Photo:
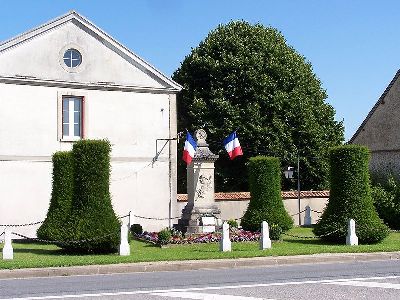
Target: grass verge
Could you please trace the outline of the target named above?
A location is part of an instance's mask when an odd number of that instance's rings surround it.
[[[278,256],[299,255],[323,253],[350,253],[373,252],[385,252],[400,251],[400,232],[392,232],[383,242],[373,245],[348,246],[329,243],[316,239],[296,238],[288,236],[283,236],[283,240],[278,242],[274,242],[271,249],[262,251],[258,249],[258,242],[252,242],[232,243],[232,252],[219,252],[219,243],[182,245],[178,245],[162,249],[156,246],[142,242],[136,241],[131,241],[131,256],[123,257],[116,254],[106,255],[67,255],[59,248],[53,245],[13,243],[14,251],[14,260],[10,261],[0,260],[0,269],[34,268],[47,267],[75,266],[82,265],[127,263],[157,261],[190,260],[232,258],[240,258],[266,256]],[[312,232],[310,228],[301,228],[297,227],[287,232],[292,235],[307,236],[313,236]]]

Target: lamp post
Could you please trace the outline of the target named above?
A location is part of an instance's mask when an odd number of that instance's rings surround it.
[[[297,159],[297,190],[298,208],[298,222],[300,227],[301,225],[301,213],[300,215],[301,210],[301,206],[300,189],[300,158],[298,154]],[[288,166],[284,171],[285,178],[290,179],[294,178],[293,177],[293,171],[294,167]]]

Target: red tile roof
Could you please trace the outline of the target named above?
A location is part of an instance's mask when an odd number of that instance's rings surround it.
[[[215,194],[215,201],[241,201],[250,200],[250,192],[230,192],[224,193],[220,192]],[[300,191],[300,198],[329,198],[329,191],[325,190],[326,191]],[[282,191],[281,193],[283,199],[298,198],[297,191]],[[177,197],[178,202],[183,202],[188,201],[187,194],[178,194]]]

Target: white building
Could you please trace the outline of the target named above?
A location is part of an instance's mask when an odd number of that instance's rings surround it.
[[[93,139],[108,139],[112,145],[112,158],[111,193],[115,212],[119,215],[124,215],[131,211],[136,215],[155,218],[177,217],[176,186],[176,141],[158,140],[176,138],[176,94],[182,88],[82,16],[73,11],[67,14],[0,44],[0,224],[16,224],[40,221],[45,218],[50,199],[52,174],[51,155],[57,151],[70,149],[74,141],[84,138]],[[147,230],[156,230],[169,225],[169,220],[135,219]],[[36,233],[37,226],[14,229],[14,231],[31,236]],[[162,151],[154,162],[157,149]]]

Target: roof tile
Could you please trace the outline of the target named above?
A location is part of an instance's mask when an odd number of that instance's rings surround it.
[[[250,200],[250,192],[220,192],[215,194],[215,201],[241,201]],[[323,191],[300,191],[300,198],[328,198],[330,193],[327,189]],[[297,191],[282,191],[281,194],[283,199],[289,199],[298,197]],[[178,194],[177,197],[178,202],[184,202],[188,201],[187,194]]]

